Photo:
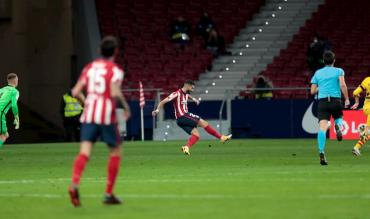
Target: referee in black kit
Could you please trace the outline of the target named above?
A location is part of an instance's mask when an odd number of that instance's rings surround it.
[[[334,53],[330,51],[326,51],[323,56],[325,67],[322,68],[316,71],[311,81],[311,94],[314,95],[318,92],[318,97],[319,101],[318,106],[319,131],[318,132],[317,138],[320,160],[320,165],[328,165],[325,155],[326,132],[328,128],[328,122],[331,116],[334,118],[335,128],[336,133],[338,141],[342,141],[342,136],[341,129],[343,122],[342,117],[343,117],[341,97],[341,93],[342,91],[345,101],[344,105],[346,109],[350,104],[349,100],[347,87],[345,82],[343,69],[334,67],[335,57]]]

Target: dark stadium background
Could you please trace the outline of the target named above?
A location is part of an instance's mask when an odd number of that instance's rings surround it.
[[[216,24],[219,32],[225,39],[226,47],[231,53],[230,59],[240,54],[237,47],[229,47],[243,28],[256,27],[256,32],[248,32],[258,39],[258,28],[269,28],[263,23],[257,25],[254,21],[259,13],[265,13],[265,5],[273,5],[270,11],[276,14],[275,20],[282,16],[289,16],[290,11],[285,14],[284,1],[276,1],[250,0],[216,1],[198,0],[187,1],[149,0],[131,1],[127,0],[65,1],[39,0],[3,0],[0,6],[1,57],[0,72],[1,84],[5,85],[5,75],[10,72],[18,73],[19,77],[21,129],[15,133],[10,126],[11,137],[7,143],[21,143],[63,141],[63,128],[59,111],[61,97],[75,82],[83,66],[91,59],[97,57],[97,44],[103,35],[116,35],[122,42],[121,54],[117,60],[127,72],[123,89],[137,89],[139,80],[143,81],[145,89],[161,88],[164,95],[178,88],[185,79],[198,80],[220,58],[215,58],[204,48],[201,38],[195,34],[195,26],[203,12],[208,12]],[[292,119],[290,104],[294,105],[294,114],[303,114],[306,106],[312,99],[304,88],[308,88],[310,77],[306,60],[306,51],[314,36],[319,34],[330,40],[333,51],[338,55],[336,64],[345,70],[348,86],[354,88],[364,76],[369,74],[370,45],[368,2],[363,0],[346,1],[342,0],[327,0],[319,3],[317,8],[307,18],[268,65],[256,74],[267,76],[277,90],[273,91],[274,98],[269,101],[254,100],[254,94],[246,91],[252,88],[257,76],[253,76],[252,81],[239,83],[246,88],[232,97],[235,105],[232,115],[232,127],[235,137],[313,137],[299,130],[299,118]],[[169,38],[169,29],[173,18],[180,15],[185,17],[192,26],[192,40],[184,51],[174,51],[173,45]],[[139,92],[126,92],[125,94],[132,103],[134,116],[128,127],[129,139],[139,139],[138,109],[137,105]],[[145,108],[145,139],[151,139],[153,123],[149,114],[154,104],[156,93],[147,91],[144,95],[149,104]],[[218,118],[218,108],[204,101],[200,109],[193,109],[205,118]],[[273,18],[270,13],[266,19],[273,26]],[[260,109],[272,109],[263,112],[256,109],[257,104]],[[283,90],[287,88],[301,88],[297,90]],[[239,51],[246,51],[244,44]],[[264,128],[267,123],[272,123],[268,127]],[[166,118],[171,114],[167,111]],[[220,70],[225,75],[226,70]],[[259,122],[253,122],[257,117]],[[218,101],[222,101],[222,95]]]

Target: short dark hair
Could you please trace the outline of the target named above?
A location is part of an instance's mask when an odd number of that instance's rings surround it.
[[[7,81],[9,81],[15,79],[17,76],[17,74],[13,73],[9,73],[7,76]]]
[[[326,66],[327,65],[332,65],[334,63],[335,59],[335,54],[331,51],[326,51],[323,55],[323,60]]]
[[[194,81],[190,80],[187,81],[186,82],[185,80],[184,85],[186,84],[191,85],[195,85]]]
[[[103,57],[108,58],[113,56],[115,52],[115,50],[119,47],[119,43],[116,37],[112,36],[107,36],[103,38],[100,44],[100,52]]]

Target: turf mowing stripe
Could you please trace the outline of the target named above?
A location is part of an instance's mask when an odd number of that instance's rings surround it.
[[[208,178],[202,179],[199,178],[195,179],[123,179],[118,179],[117,182],[122,183],[172,183],[205,182],[264,182],[270,182],[268,181],[275,182],[275,181],[282,182],[314,182],[321,179],[317,178],[310,178],[308,179],[304,177],[275,178],[266,179],[250,178],[235,179],[227,178],[220,179],[216,178]],[[61,183],[65,183],[70,181],[70,178],[49,178],[47,179],[32,179],[10,180],[0,180],[0,185],[15,184],[38,184]],[[81,180],[90,183],[106,183],[106,177],[99,177],[97,178],[85,178]],[[336,182],[345,182],[349,180],[345,178],[329,178],[325,181]],[[364,181],[367,179],[359,177],[360,178],[356,178],[356,181]]]
[[[47,178],[45,179],[29,179],[11,180],[0,180],[0,184],[24,184],[41,183],[49,183],[54,182],[52,183],[58,182],[62,182],[69,181],[72,179],[70,178]],[[83,180],[89,181],[100,180],[104,180],[106,179],[102,177],[100,178],[84,178]]]
[[[139,194],[124,194],[122,198],[135,199],[268,199],[275,197],[268,195],[248,194],[250,195],[237,196],[217,194],[198,195],[180,194],[145,194],[147,195]],[[28,193],[24,194],[20,193],[0,193],[0,198],[34,198],[57,199],[69,199],[68,195],[54,194],[46,194]],[[359,195],[343,194],[345,195],[323,194],[321,195],[304,196],[300,195],[299,197],[291,197],[294,198],[317,199],[335,199],[333,200],[342,199],[355,199],[353,198],[362,199],[366,199],[364,200],[370,199],[370,194]],[[98,198],[102,198],[104,195],[91,194],[82,195],[82,198],[89,198],[93,199]]]
[[[176,194],[149,194],[145,195],[141,194],[124,194],[123,196],[124,198],[141,199],[234,199],[239,197],[229,195],[213,194],[202,195]],[[36,194],[38,193],[33,194],[9,193],[0,193],[0,198],[21,198],[19,197],[26,198],[42,198],[53,199],[68,198],[68,196],[66,195],[54,194]],[[86,195],[82,195],[82,198],[102,198],[103,196],[104,195],[87,194]]]

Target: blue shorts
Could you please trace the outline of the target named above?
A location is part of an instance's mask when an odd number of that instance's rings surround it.
[[[100,138],[100,140],[106,143],[109,147],[113,147],[117,146],[121,143],[118,128],[116,124],[106,125],[101,125],[90,123],[82,123],[81,126],[81,135],[80,140],[83,141],[89,141],[94,143],[95,142]]]
[[[197,127],[200,119],[202,119],[197,115],[195,115],[191,113],[187,113],[183,115],[184,116],[178,118],[177,121],[178,126],[180,127],[186,132],[190,135],[193,129]]]

